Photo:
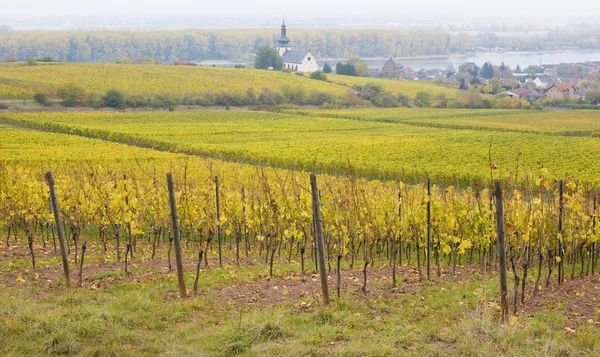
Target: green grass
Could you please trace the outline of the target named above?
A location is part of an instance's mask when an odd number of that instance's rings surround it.
[[[172,277],[116,285],[98,290],[60,288],[49,294],[41,294],[22,288],[8,288],[0,290],[0,353],[6,356],[30,355],[119,356],[190,356],[275,356],[396,356],[476,355],[481,356],[516,355],[520,356],[591,355],[599,353],[598,330],[582,326],[574,334],[563,329],[565,318],[556,312],[536,312],[531,316],[513,320],[511,324],[500,325],[496,319],[497,310],[479,301],[496,297],[497,289],[494,279],[480,278],[467,281],[446,281],[433,285],[424,284],[420,293],[387,297],[353,298],[346,296],[326,308],[317,300],[310,298],[261,309],[252,309],[226,306],[211,294],[188,299],[166,298],[175,294],[176,280]]]

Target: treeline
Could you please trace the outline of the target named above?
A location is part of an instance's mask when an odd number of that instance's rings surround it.
[[[142,32],[15,32],[0,35],[0,58],[14,57],[17,61],[24,61],[28,58],[40,58],[49,56],[61,61],[78,62],[113,62],[126,58],[133,60],[153,58],[161,62],[171,62],[175,60],[193,60],[224,59],[238,61],[252,60],[258,48],[264,45],[274,46],[279,35],[278,28],[267,29],[193,30]],[[422,30],[407,31],[395,30],[337,30],[289,29],[289,36],[293,47],[299,49],[310,49],[314,55],[320,58],[345,58],[355,55],[362,57],[376,57],[430,55],[447,54],[449,49],[450,37],[446,31]]]

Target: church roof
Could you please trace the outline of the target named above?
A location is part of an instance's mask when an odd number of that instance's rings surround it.
[[[295,50],[288,50],[281,56],[282,60],[286,63],[292,63],[301,64],[303,59],[304,59],[309,52],[305,51]]]
[[[288,39],[286,35],[283,35],[277,40],[281,47],[285,47],[289,44],[290,40]]]

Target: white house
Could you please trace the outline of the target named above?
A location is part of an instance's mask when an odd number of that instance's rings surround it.
[[[306,51],[298,50],[292,50],[289,39],[287,37],[287,33],[286,26],[284,21],[281,27],[281,35],[277,42],[278,42],[276,49],[280,55],[284,63],[284,69],[290,69],[299,72],[313,72],[318,71],[318,62],[314,56],[312,55],[310,50]]]

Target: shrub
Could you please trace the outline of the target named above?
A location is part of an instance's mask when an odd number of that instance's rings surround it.
[[[285,101],[285,103],[301,105],[305,103],[306,99],[306,94],[305,90],[301,87],[295,87],[285,86],[280,90],[283,96]]]
[[[86,93],[84,89],[76,85],[71,83],[59,88],[57,95],[63,100],[63,105],[69,107],[75,106],[81,104],[86,98]]]
[[[87,97],[84,103],[86,107],[96,108],[100,108],[104,104],[102,96],[96,93],[90,93]]]
[[[285,101],[281,93],[275,92],[268,88],[263,88],[261,93],[258,98],[259,102],[266,105],[276,105],[281,104]]]
[[[319,71],[315,71],[310,74],[310,78],[317,80],[327,81],[327,77],[323,72]]]
[[[430,107],[431,103],[430,102],[430,97],[429,93],[423,91],[419,91],[416,95],[414,101],[415,105],[419,107]]]
[[[37,65],[37,62],[35,58],[28,58],[26,62],[27,65],[29,66],[33,66]]]
[[[102,98],[105,105],[109,107],[121,109],[125,107],[126,102],[125,101],[125,95],[121,92],[117,90],[113,89],[109,89],[106,93],[104,97]]]
[[[35,93],[33,97],[34,101],[39,104],[42,105],[46,106],[49,105],[47,97],[44,93]]]
[[[397,107],[400,105],[399,104],[395,96],[392,95],[387,93],[380,93],[372,100],[373,104],[380,107]]]

